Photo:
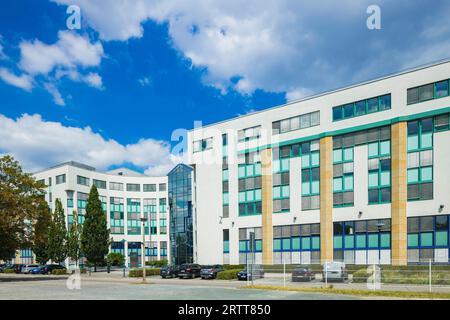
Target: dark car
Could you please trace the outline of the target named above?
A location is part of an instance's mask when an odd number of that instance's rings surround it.
[[[182,264],[180,267],[180,269],[178,275],[179,278],[191,278],[193,279],[197,277],[200,277],[201,270],[201,266],[198,264]]]
[[[2,273],[5,271],[3,270],[9,269],[13,269],[13,265],[9,264],[0,264],[0,273]]]
[[[224,270],[223,266],[221,265],[208,265],[202,267],[201,272],[200,274],[202,279],[215,279],[217,276],[218,272],[220,272]]]
[[[238,280],[252,280],[257,279],[264,278],[264,269],[261,267],[254,266],[252,269],[251,267],[249,272],[248,273],[247,269],[241,270],[243,271],[238,272],[237,276]]]
[[[37,266],[39,267],[32,268],[29,272],[29,273],[34,274],[44,274],[45,266]]]
[[[306,281],[310,281],[314,279],[315,277],[314,273],[312,272],[311,268],[303,267],[299,267],[301,268],[295,268],[292,272],[292,280],[293,282]]]
[[[179,270],[180,270],[179,266],[173,266],[168,265],[170,266],[165,266],[161,267],[160,272],[160,276],[163,278],[173,278],[178,277]]]
[[[41,270],[41,274],[52,274],[53,269],[54,270],[61,269],[65,269],[65,267],[58,264],[49,264],[44,266],[43,266]]]

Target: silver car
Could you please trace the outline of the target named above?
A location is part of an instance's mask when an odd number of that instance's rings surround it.
[[[27,274],[31,273],[31,270],[40,266],[36,264],[27,264],[29,265],[25,265],[22,269],[21,272],[25,274]]]
[[[345,263],[341,262],[328,262],[323,265],[323,277],[322,282],[329,281],[338,281],[343,282],[347,280],[348,280],[348,273],[346,269]]]

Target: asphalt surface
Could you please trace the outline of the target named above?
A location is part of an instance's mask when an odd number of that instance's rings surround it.
[[[166,284],[157,284],[153,283],[147,284],[133,283],[125,282],[121,283],[94,281],[81,281],[80,285],[80,289],[68,289],[66,281],[62,279],[58,281],[53,280],[9,282],[4,282],[0,283],[0,300],[18,299],[45,300],[49,299],[54,300],[146,300],[267,300],[275,299],[296,300],[356,300],[362,298],[338,295],[264,290],[246,289],[242,289],[234,287],[216,287],[212,284],[209,286],[203,286],[191,285],[187,283],[182,285]]]

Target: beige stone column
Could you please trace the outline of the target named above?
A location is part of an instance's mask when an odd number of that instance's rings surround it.
[[[332,217],[333,209],[333,137],[325,137],[320,140],[320,241],[321,263],[333,260],[333,215]]]
[[[273,212],[272,187],[273,182],[272,169],[272,149],[266,149],[261,152],[262,174],[262,244],[262,264],[273,264],[273,231],[272,216]]]
[[[391,222],[391,249],[392,265],[407,265],[407,216],[406,212],[407,208],[407,122],[401,122],[396,124],[392,125],[391,131],[392,159],[391,170],[392,180],[391,187],[392,185]]]

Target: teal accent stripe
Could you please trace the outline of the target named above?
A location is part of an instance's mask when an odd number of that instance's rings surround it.
[[[368,124],[349,128],[332,131],[325,132],[318,134],[295,139],[285,141],[277,143],[268,144],[264,145],[254,148],[238,151],[238,154],[243,154],[256,151],[259,151],[275,147],[280,147],[293,144],[315,140],[330,136],[336,136],[360,131],[395,124],[400,122],[411,121],[432,116],[437,116],[443,114],[450,113],[450,107],[446,107],[440,109],[428,111],[416,114],[404,116],[397,117]]]

